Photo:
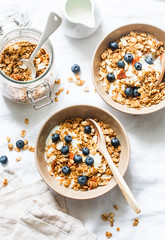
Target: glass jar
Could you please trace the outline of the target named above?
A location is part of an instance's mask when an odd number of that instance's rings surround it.
[[[54,83],[55,77],[55,73],[54,54],[52,45],[49,39],[43,44],[42,48],[44,48],[49,55],[49,64],[47,68],[44,73],[37,78],[33,80],[29,81],[18,81],[11,78],[7,76],[4,72],[0,70],[0,90],[3,95],[10,100],[19,103],[28,103],[32,104],[34,109],[36,110],[42,107],[52,103],[53,101],[51,97],[52,90]],[[35,29],[29,28],[20,28],[11,31],[5,34],[0,40],[0,55],[5,48],[14,43],[24,41],[28,41],[32,43],[38,44],[41,37],[41,32]]]

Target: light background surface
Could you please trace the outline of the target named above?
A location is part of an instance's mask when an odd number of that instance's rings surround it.
[[[109,111],[119,119],[125,128],[128,134],[131,146],[131,160],[125,178],[136,198],[143,212],[139,216],[139,227],[132,227],[133,220],[136,216],[129,207],[120,191],[117,187],[105,195],[97,199],[86,201],[79,201],[67,199],[67,206],[71,215],[83,221],[86,227],[97,235],[99,240],[106,239],[105,234],[106,230],[112,232],[115,240],[126,240],[130,239],[139,240],[152,240],[156,239],[165,240],[165,136],[165,109],[153,114],[145,116],[133,116],[118,112],[104,103],[97,93],[94,93],[94,89],[91,78],[91,62],[93,53],[100,40],[110,32],[116,28],[126,24],[135,23],[145,23],[152,24],[160,28],[165,29],[165,1],[144,0],[142,1],[114,0],[98,0],[97,3],[100,9],[102,16],[102,23],[98,30],[91,37],[81,40],[77,40],[66,37],[60,29],[51,37],[55,52],[56,63],[56,67],[58,75],[61,79],[61,85],[56,85],[55,91],[61,87],[65,88],[64,92],[59,96],[59,102],[38,111],[34,111],[31,106],[15,104],[0,95],[0,155],[6,154],[9,159],[9,166],[19,174],[26,183],[32,182],[40,178],[35,165],[34,154],[27,151],[21,153],[11,152],[8,151],[6,137],[10,135],[13,143],[20,138],[20,133],[23,128],[27,131],[27,138],[32,146],[34,145],[37,134],[45,120],[56,111],[70,105],[77,104],[90,104],[98,106]],[[31,13],[33,18],[32,26],[41,30],[43,30],[47,17],[50,11],[54,11],[60,14],[64,1],[50,0],[30,0],[26,1],[19,1],[19,3]],[[67,82],[66,78],[72,75],[70,68],[73,63],[78,63],[81,67],[81,78],[86,81],[85,86],[90,87],[90,93],[85,93],[82,87],[77,87],[73,84]],[[111,211],[115,212],[115,223],[113,229],[108,222],[103,222],[100,215]],[[2,2],[3,5],[19,4],[14,0]],[[21,162],[16,162],[15,158],[19,155],[23,156]],[[119,212],[113,209],[113,204],[117,204],[119,208]],[[30,119],[29,125],[24,124],[25,117]],[[121,228],[120,232],[115,231],[117,227]],[[66,90],[70,91],[69,95],[65,94]]]

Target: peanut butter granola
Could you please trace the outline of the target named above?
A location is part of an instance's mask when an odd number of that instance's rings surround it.
[[[162,68],[161,64],[161,60],[162,54],[164,50],[163,42],[157,41],[154,36],[149,34],[143,33],[139,33],[131,31],[128,35],[122,37],[116,42],[111,42],[108,49],[107,49],[102,53],[101,58],[99,74],[101,83],[104,87],[106,92],[114,101],[132,108],[140,109],[144,107],[149,107],[159,103],[165,99],[165,80],[157,87],[156,84],[159,78]]]
[[[28,81],[32,80],[31,75],[31,71],[26,65],[19,61],[22,59],[29,59],[32,53],[36,47],[36,44],[27,41],[27,42],[21,41],[23,42],[18,42],[11,45],[10,45],[3,50],[0,55],[0,69],[9,77],[15,80],[20,81]],[[49,56],[45,49],[41,48],[33,61],[34,65],[36,69],[36,78],[43,74],[47,68],[49,63]]]
[[[46,142],[45,151],[48,170],[50,175],[60,182],[59,183],[67,188],[84,191],[93,189],[98,187],[103,186],[108,184],[112,177],[112,173],[105,159],[101,153],[97,149],[97,135],[96,135],[93,127],[89,125],[89,123],[81,118],[76,118],[72,119],[69,119],[61,123],[54,128],[49,135]],[[113,146],[113,141],[111,142],[112,139],[117,139],[116,134],[113,129],[111,129],[109,125],[95,119],[101,127],[104,134],[108,151],[117,167],[120,159],[120,155],[121,147],[119,141],[117,146]]]

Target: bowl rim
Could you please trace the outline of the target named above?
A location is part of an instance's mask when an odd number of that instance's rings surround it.
[[[66,110],[67,109],[75,107],[93,107],[102,111],[111,116],[120,127],[122,129],[126,141],[127,149],[128,156],[126,160],[125,168],[122,174],[121,173],[122,177],[124,176],[128,168],[128,167],[130,160],[130,154],[131,152],[129,139],[126,131],[123,126],[117,118],[111,113],[106,110],[99,107],[93,106],[95,105],[82,104],[78,104],[76,105],[72,105],[59,109],[61,110],[56,111],[52,114],[49,117],[42,125],[36,139],[35,145],[35,149],[37,149],[38,145],[39,138],[43,130],[46,125],[54,115],[58,114],[61,112]],[[104,191],[99,194],[95,194],[94,196],[86,197],[79,197],[69,196],[66,194],[65,193],[63,194],[57,190],[56,190],[48,183],[44,174],[40,168],[39,163],[39,161],[37,155],[37,151],[35,151],[35,161],[37,168],[38,171],[40,175],[43,180],[48,186],[51,190],[70,199],[81,200],[85,200],[94,199],[103,195],[109,192],[115,187],[116,187],[117,183],[114,179],[114,185],[109,189],[104,190]],[[113,176],[112,181],[114,178]],[[73,192],[73,189],[69,189],[72,190]]]
[[[95,77],[94,70],[94,65],[97,52],[99,48],[108,37],[110,37],[110,35],[117,31],[119,31],[125,28],[126,27],[137,26],[142,25],[140,26],[150,27],[154,28],[160,31],[165,33],[164,30],[157,27],[153,25],[142,23],[133,23],[131,24],[123,25],[123,26],[116,28],[101,39],[101,40],[98,44],[94,52],[92,59],[92,65],[91,69],[92,81],[99,95],[110,107],[114,108],[114,109],[127,114],[138,115],[144,115],[153,113],[158,111],[164,108],[165,106],[165,100],[164,100],[157,104],[150,107],[145,107],[139,110],[138,110],[134,108],[128,108],[130,107],[123,108],[123,105],[112,100],[112,103],[109,103],[108,98],[107,100],[106,95],[103,95],[100,91],[97,83],[95,82],[97,81]],[[132,30],[134,30],[133,28]]]

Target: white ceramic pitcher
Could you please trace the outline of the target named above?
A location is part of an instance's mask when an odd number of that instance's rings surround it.
[[[101,20],[99,11],[95,4],[93,0],[66,0],[65,3],[63,11],[63,21],[62,26],[65,34],[73,38],[83,38],[87,37],[96,31],[96,30],[100,24]]]

